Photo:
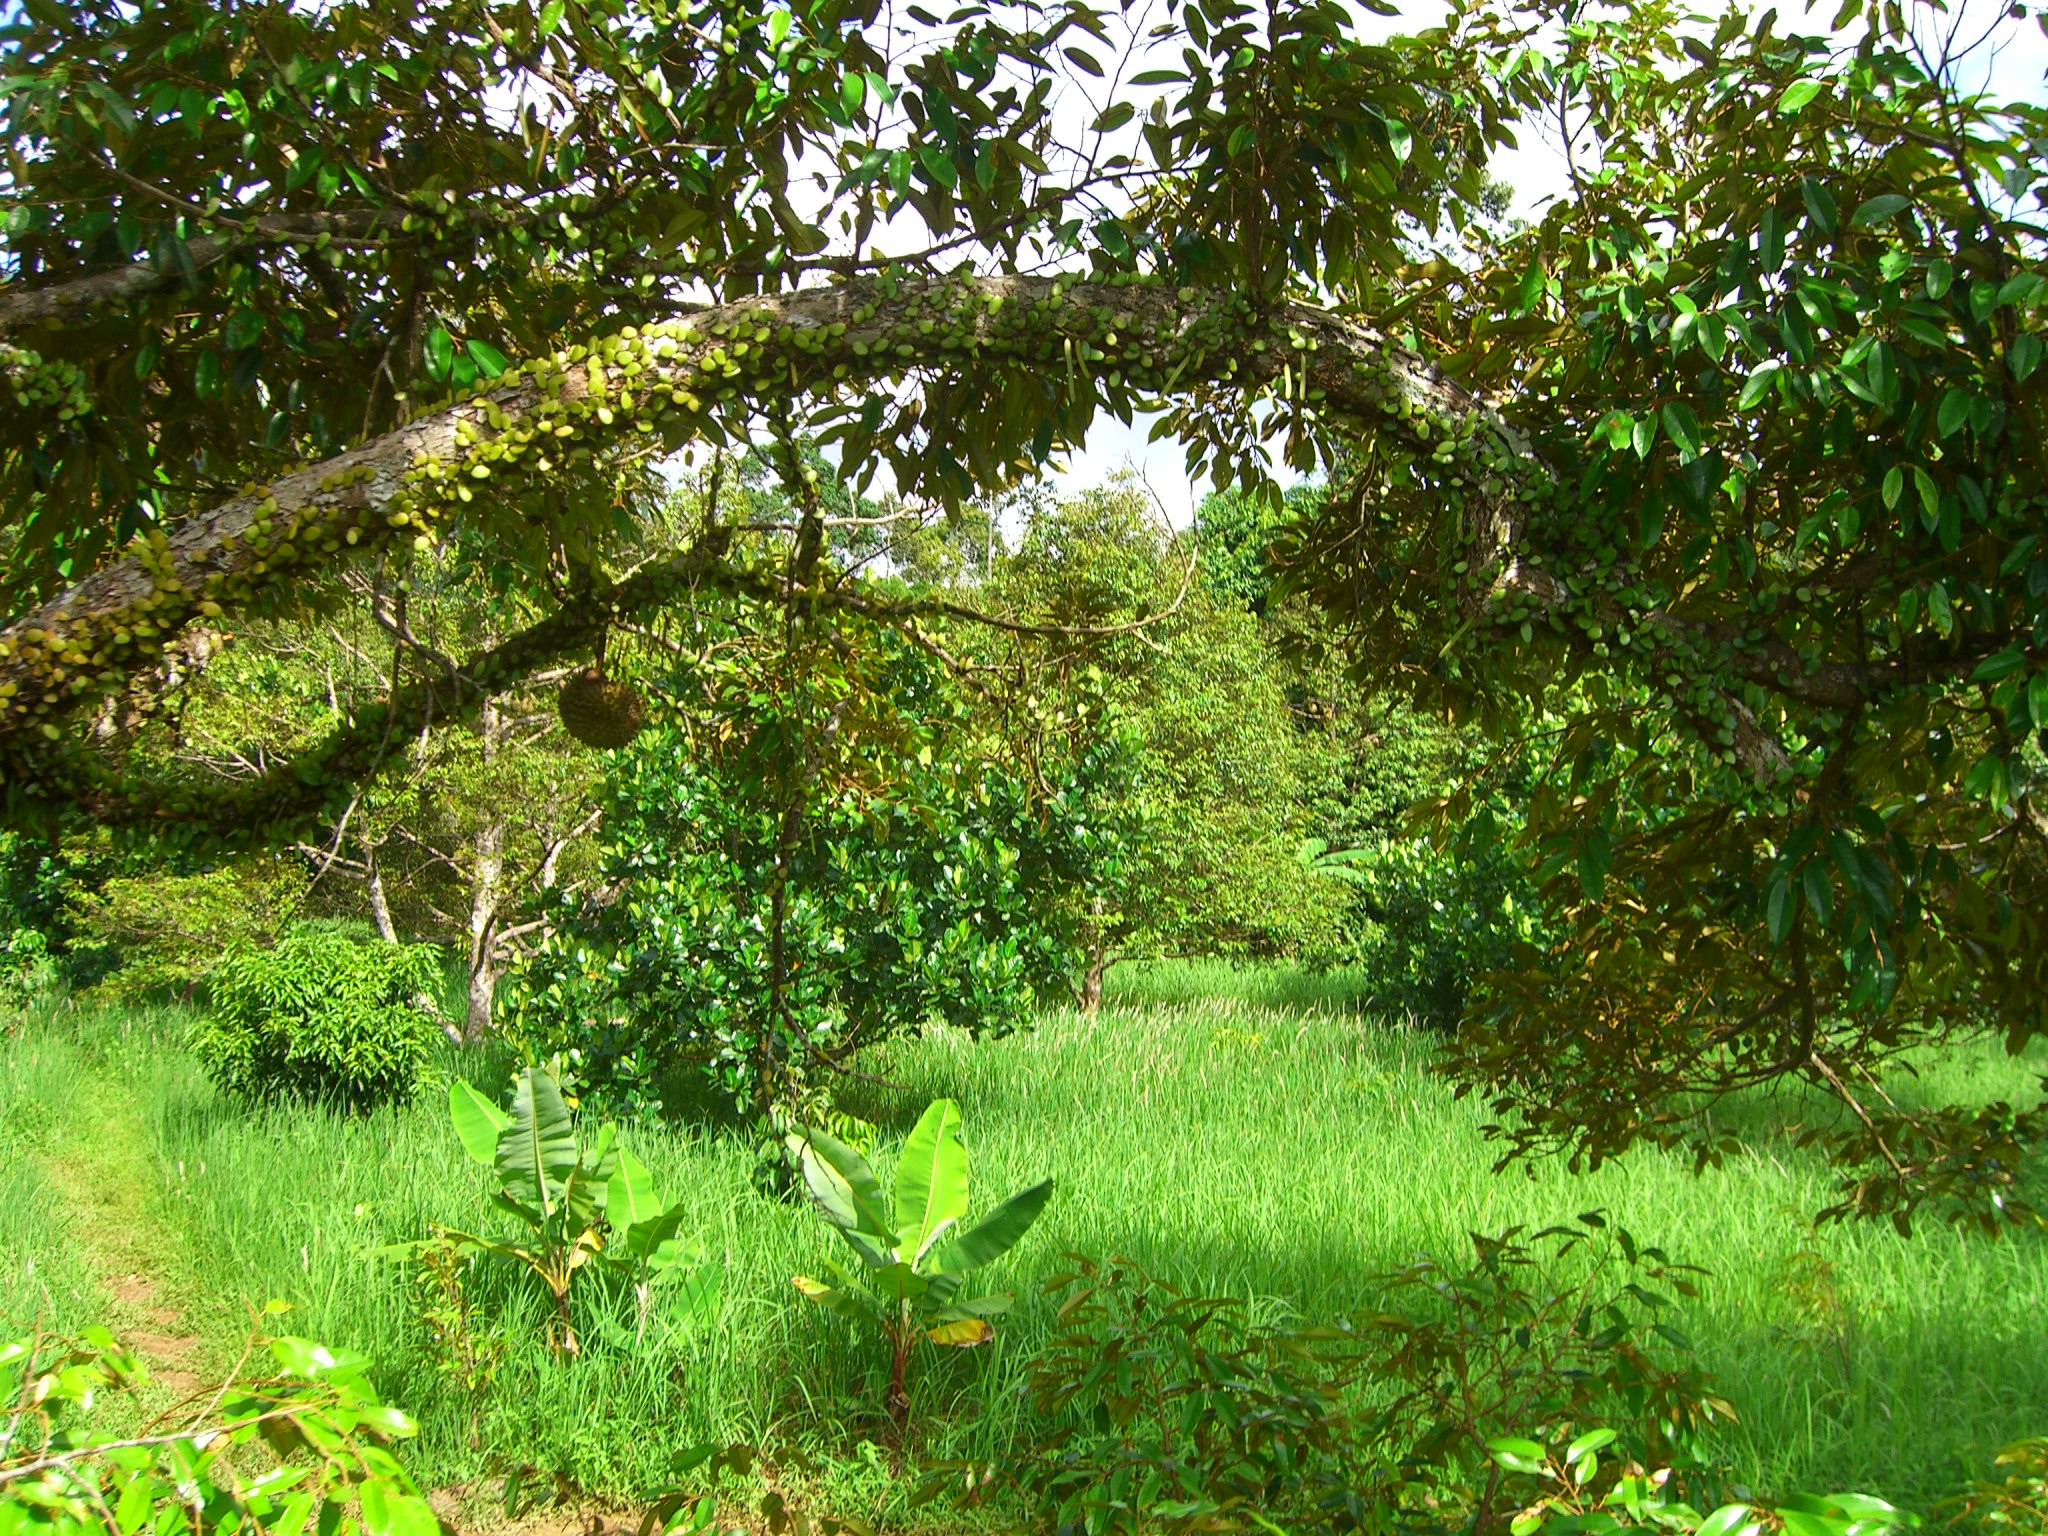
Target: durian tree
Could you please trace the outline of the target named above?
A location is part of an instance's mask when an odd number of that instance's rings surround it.
[[[1498,1103],[1510,1152],[1560,1147],[1595,1162],[1647,1137],[1722,1155],[1718,1100],[1756,1083],[1807,1082],[1841,1106],[1812,1131],[1844,1168],[1839,1210],[1907,1218],[1929,1196],[1986,1223],[2024,1214],[2023,1155],[2044,1111],[1887,1099],[1883,1069],[1918,1050],[1986,1032],[2023,1051],[2042,1033],[2048,957],[2038,931],[2048,824],[2033,794],[2048,711],[2048,552],[2042,551],[2043,108],[1993,97],[1961,13],[1887,0],[1794,24],[1775,13],[1689,14],[1652,0],[1528,9],[1458,0],[1441,25],[1373,40],[1336,0],[882,6],[878,0],[384,0],[323,5],[25,1],[0,40],[5,170],[0,363],[13,408],[0,417],[0,765],[12,824],[86,818],[159,841],[209,845],[293,835],[388,760],[392,742],[465,716],[535,670],[583,661],[620,617],[687,596],[769,595],[798,617],[838,603],[913,630],[946,608],[844,578],[818,497],[773,540],[710,519],[658,559],[621,560],[614,542],[646,465],[684,445],[814,437],[854,473],[886,465],[898,494],[946,507],[1029,477],[1101,416],[1146,412],[1203,468],[1277,504],[1272,462],[1353,465],[1341,493],[1283,533],[1281,589],[1322,604],[1363,679],[1476,715],[1553,708],[1561,728],[1509,746],[1541,757],[1525,847],[1566,935],[1503,981],[1464,1037],[1463,1080]],[[252,613],[286,621],[332,600],[338,565],[433,550],[461,532],[543,608],[532,624],[362,705],[307,752],[225,792],[139,752],[192,672]],[[1489,156],[1540,123],[1562,132],[1569,185],[1532,227],[1492,234]]]
[[[1236,603],[1218,599],[1202,576],[1193,539],[1172,533],[1136,475],[1127,475],[1035,511],[1021,523],[1017,550],[994,563],[985,596],[1030,626],[1025,633],[964,626],[958,645],[1010,674],[1031,679],[1044,709],[1069,721],[1062,744],[1040,755],[1082,758],[1110,734],[1127,737],[1128,766],[1100,789],[1096,814],[1124,829],[1115,875],[1095,882],[1082,932],[1086,950],[1077,999],[1086,1012],[1100,1007],[1106,970],[1117,960],[1201,955],[1266,956],[1296,953],[1336,917],[1336,886],[1304,878],[1297,854],[1306,835],[1301,781],[1309,756],[1283,693],[1284,672],[1256,618]]]

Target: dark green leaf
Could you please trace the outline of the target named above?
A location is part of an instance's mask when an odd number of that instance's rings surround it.
[[[1832,234],[1836,227],[1838,212],[1835,200],[1824,184],[1811,174],[1801,178],[1802,197],[1813,225],[1824,234]]]
[[[1666,433],[1678,448],[1683,459],[1695,458],[1699,452],[1699,431],[1697,419],[1690,406],[1682,401],[1669,401],[1660,409],[1660,418]]]
[[[1851,217],[1852,226],[1867,227],[1889,220],[1910,206],[1910,198],[1899,194],[1881,194],[1867,199],[1856,208]]]
[[[450,376],[454,353],[452,336],[444,326],[436,325],[427,330],[422,347],[424,367],[429,377],[438,382],[445,382]]]

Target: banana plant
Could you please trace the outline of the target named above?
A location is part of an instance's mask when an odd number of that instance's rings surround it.
[[[555,1305],[550,1344],[563,1355],[580,1352],[569,1303],[575,1278],[595,1260],[630,1275],[644,1326],[652,1285],[670,1272],[681,1273],[686,1251],[679,1237],[681,1207],[659,1199],[645,1165],[616,1147],[616,1128],[604,1125],[591,1147],[580,1146],[572,1115],[551,1072],[531,1066],[514,1081],[508,1114],[462,1079],[450,1085],[450,1116],[466,1155],[493,1171],[499,1186],[492,1203],[520,1220],[533,1235],[528,1241],[499,1241],[452,1229],[441,1229],[452,1241],[519,1262],[543,1282]],[[700,1267],[693,1281],[699,1293],[708,1282]]]
[[[684,1315],[693,1323],[704,1323],[715,1309],[718,1292],[718,1266],[705,1260],[700,1246],[685,1241],[679,1232],[684,1210],[679,1202],[670,1202],[657,1192],[650,1171],[630,1152],[620,1148],[606,1190],[605,1208],[608,1236],[599,1260],[608,1268],[625,1276],[631,1284],[636,1305],[636,1338],[644,1336],[651,1313],[654,1287],[667,1281],[679,1282],[684,1291]]]
[[[807,1298],[857,1322],[881,1327],[893,1349],[887,1409],[900,1430],[910,1408],[905,1376],[910,1352],[918,1337],[948,1347],[973,1347],[993,1337],[991,1318],[1007,1309],[1012,1298],[1001,1293],[963,1299],[959,1294],[965,1275],[1007,1253],[1031,1227],[1054,1192],[1051,1178],[1010,1196],[977,1224],[962,1231],[969,1202],[967,1154],[960,1135],[961,1113],[955,1101],[941,1098],[927,1107],[902,1149],[891,1198],[885,1195],[867,1158],[829,1134],[816,1128],[791,1134],[788,1144],[801,1165],[807,1191],[826,1222],[837,1230],[862,1263],[855,1273],[827,1260],[831,1284],[801,1274],[792,1279],[797,1290]]]

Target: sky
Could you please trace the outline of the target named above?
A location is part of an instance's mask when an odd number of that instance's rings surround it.
[[[1206,477],[1197,485],[1186,473],[1182,449],[1171,439],[1149,444],[1145,439],[1155,417],[1141,417],[1131,425],[1100,417],[1080,450],[1068,457],[1058,483],[1076,490],[1095,485],[1119,469],[1135,469],[1145,480],[1176,527],[1191,524],[1196,503],[1210,488]],[[2048,96],[2048,40],[2033,21],[2004,17],[2005,0],[1965,0],[1951,9],[1961,14],[1968,37],[1995,25],[1995,40],[1971,60],[1963,83],[2002,99],[2041,100]],[[1514,190],[1513,214],[1533,219],[1567,186],[1563,148],[1554,131],[1521,135],[1518,149],[1496,157],[1494,172]],[[1439,24],[1445,14],[1442,4],[1407,5],[1397,18],[1367,18],[1376,35],[1411,32]],[[1800,0],[1785,0],[1781,30],[1827,31],[1838,0],[1829,0],[1802,16]],[[1746,10],[1764,9],[1753,0],[1744,0]]]

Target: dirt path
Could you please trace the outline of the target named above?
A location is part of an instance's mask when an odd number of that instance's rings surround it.
[[[74,1099],[78,1112],[61,1130],[45,1158],[48,1177],[62,1199],[70,1238],[85,1256],[100,1287],[114,1304],[106,1325],[146,1364],[157,1393],[172,1403],[203,1387],[204,1342],[190,1329],[175,1296],[178,1226],[159,1217],[154,1203],[161,1180],[148,1149],[148,1138],[139,1101],[118,1075],[102,1068]]]
[[[163,1174],[152,1155],[143,1104],[115,1066],[83,1063],[69,1112],[41,1156],[46,1175],[61,1200],[67,1239],[84,1258],[99,1289],[111,1303],[103,1323],[146,1365],[150,1379],[142,1394],[146,1412],[157,1413],[213,1386],[230,1363],[222,1342],[196,1333],[180,1300],[183,1228],[160,1208]],[[545,1509],[508,1521],[494,1509],[493,1489],[433,1489],[429,1496],[448,1536],[633,1536],[640,1524],[638,1514],[595,1507]]]

